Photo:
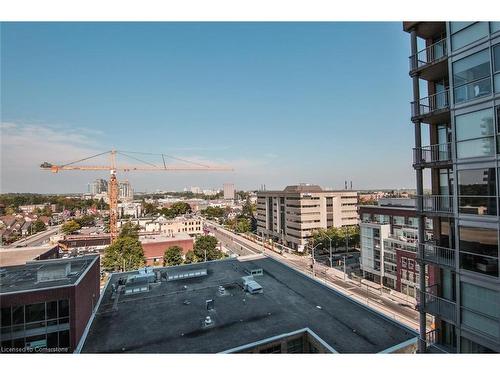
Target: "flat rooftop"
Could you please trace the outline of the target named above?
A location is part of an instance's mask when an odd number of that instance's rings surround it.
[[[185,232],[183,233],[177,233],[172,236],[171,235],[163,234],[146,234],[146,235],[139,233],[139,239],[141,243],[146,244],[146,243],[165,242],[183,240],[192,240],[193,238],[186,233]]]
[[[0,296],[4,294],[25,292],[40,289],[70,286],[75,284],[85,273],[95,261],[98,261],[99,255],[89,255],[79,257],[63,259],[49,260],[40,260],[27,263],[23,265],[4,267],[0,267]],[[44,275],[43,281],[39,281],[40,275]],[[64,267],[64,274],[62,273]]]
[[[23,265],[28,261],[34,260],[34,259],[47,253],[58,246],[56,245],[43,245],[41,246],[30,247],[8,248],[0,248],[0,267],[19,265]]]
[[[283,264],[270,258],[259,257],[251,259],[234,259],[189,265],[154,269],[164,275],[207,270],[207,275],[192,278],[167,281],[162,276],[161,283],[150,284],[148,292],[128,294],[113,292],[112,284],[118,285],[120,280],[139,272],[113,274],[106,287],[81,349],[82,353],[119,353],[124,352],[161,353],[217,353],[303,329],[311,330],[336,351],[342,353],[377,353],[416,338],[417,333]],[[253,277],[263,288],[262,294],[249,294],[242,289],[242,278],[255,269],[263,269],[263,275]],[[206,300],[215,300],[215,310],[207,311]],[[208,315],[214,323],[207,328],[202,323]],[[219,286],[224,286],[226,295],[219,294]]]

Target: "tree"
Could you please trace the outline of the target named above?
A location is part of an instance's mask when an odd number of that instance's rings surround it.
[[[43,231],[46,229],[46,226],[44,222],[40,220],[36,220],[32,225],[33,226],[32,230],[33,234],[36,233]]]
[[[81,226],[79,227],[87,227],[91,226],[95,224],[95,217],[91,215],[85,215],[83,216],[75,219],[73,220]]]
[[[67,234],[71,234],[74,233],[80,229],[82,227],[74,220],[69,220],[63,225],[61,229],[63,233]]]
[[[103,269],[110,271],[122,271],[120,272],[135,270],[144,266],[145,262],[143,249],[141,244],[138,239],[130,237],[118,237],[114,243],[106,248],[102,263]]]
[[[200,260],[204,260],[206,255],[206,260],[215,260],[220,259],[224,256],[222,252],[216,248],[217,244],[217,240],[214,236],[207,235],[197,237],[195,242],[193,251],[196,258]]]
[[[237,233],[246,233],[251,231],[251,226],[250,219],[244,218],[240,218],[242,219],[238,219],[235,230],[236,230]]]
[[[133,224],[133,223],[129,221],[122,225],[119,236],[120,237],[124,238],[125,237],[129,237],[134,239],[138,239],[139,235],[140,228],[139,225]]]
[[[159,212],[156,206],[155,205],[151,203],[146,203],[143,199],[143,203],[142,203],[145,215],[153,215]]]
[[[186,253],[184,263],[186,264],[190,264],[198,262],[197,261],[195,254],[193,250],[190,250]]]
[[[170,209],[175,215],[176,216],[187,214],[192,212],[191,206],[188,203],[184,202],[176,202],[171,205]]]
[[[178,246],[172,246],[165,250],[165,251],[163,259],[163,265],[166,266],[173,266],[182,264],[183,261],[182,256],[182,248]]]
[[[219,207],[208,207],[206,209],[202,210],[201,211],[201,215],[209,219],[217,218],[221,218],[225,215],[225,211],[223,208]]]

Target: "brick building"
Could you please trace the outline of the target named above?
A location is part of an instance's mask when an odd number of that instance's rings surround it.
[[[30,262],[24,265],[0,268],[0,296],[1,352],[72,352],[76,347],[82,335],[98,301],[100,293],[99,285],[100,275],[99,256],[94,255],[68,259],[48,260]]]

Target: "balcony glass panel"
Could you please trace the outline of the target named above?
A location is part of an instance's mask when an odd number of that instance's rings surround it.
[[[490,67],[490,57],[489,50],[486,49],[453,63],[454,97],[455,103],[459,103],[492,93],[491,92]]]
[[[496,229],[460,226],[459,228],[460,250],[460,264],[461,268],[476,272],[494,276],[498,276],[498,234]]]
[[[452,46],[452,50],[454,51],[463,47],[484,37],[488,35],[488,22],[478,22],[471,24],[454,33],[451,38]],[[459,26],[464,26],[463,24]]]

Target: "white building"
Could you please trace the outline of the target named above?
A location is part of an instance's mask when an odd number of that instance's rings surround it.
[[[235,198],[235,188],[234,184],[230,183],[225,183],[223,186],[224,195],[224,199],[230,200],[234,200]]]

